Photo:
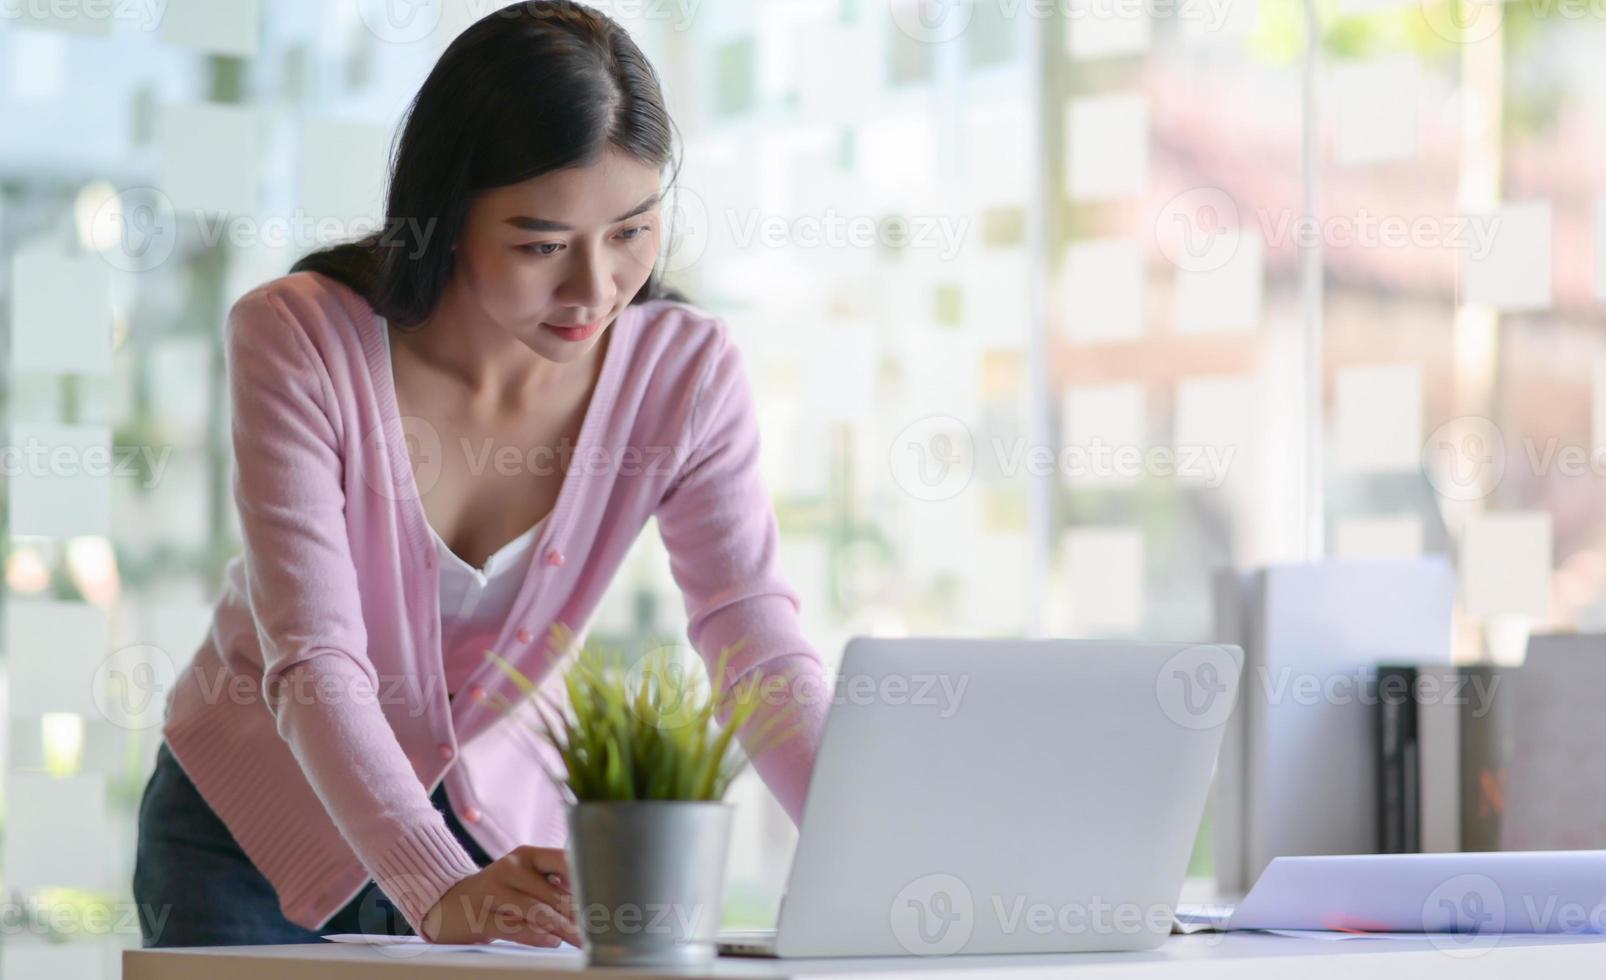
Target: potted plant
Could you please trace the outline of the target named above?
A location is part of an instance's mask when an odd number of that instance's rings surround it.
[[[590,964],[614,966],[681,966],[708,963],[715,955],[732,812],[723,795],[749,759],[787,740],[797,729],[784,727],[791,706],[757,722],[762,677],[746,678],[721,697],[729,660],[747,643],[745,638],[720,653],[710,685],[701,670],[690,671],[663,649],[644,655],[627,667],[619,655],[581,648],[562,680],[565,704],[558,704],[514,666],[491,650],[486,653],[533,703],[538,720],[525,722],[559,754],[566,770],[556,778],[568,800],[569,855],[581,932]],[[573,633],[559,623],[552,630],[553,647],[565,656],[573,650]],[[734,746],[736,735],[754,721],[745,755]]]

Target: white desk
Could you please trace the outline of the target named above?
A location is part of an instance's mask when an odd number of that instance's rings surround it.
[[[1560,979],[1606,977],[1606,937],[1510,937],[1474,956],[1455,956],[1437,949],[1426,939],[1323,941],[1250,934],[1174,936],[1160,949],[1146,953],[809,960],[721,959],[707,970],[690,972],[596,970],[595,977],[657,977],[784,978],[821,976],[885,980],[927,975],[942,980],[990,980],[997,977],[1025,980],[1066,977],[1081,980],[1150,978],[1312,980],[1340,977],[1481,980],[1531,976]],[[123,980],[393,980],[432,980],[513,977],[528,979],[569,978],[584,969],[578,955],[522,958],[474,952],[421,955],[402,958],[367,947],[328,943],[316,945],[125,951]]]

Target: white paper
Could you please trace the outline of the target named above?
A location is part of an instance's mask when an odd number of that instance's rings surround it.
[[[812,67],[803,73],[799,90],[799,109],[804,118],[818,121],[858,115],[875,107],[879,102],[883,86],[883,55],[877,34],[857,25],[848,25],[835,20],[822,20],[801,24],[794,40],[798,47],[800,61]],[[816,69],[821,52],[829,52],[829,70]]]
[[[1542,619],[1548,616],[1552,573],[1552,528],[1550,514],[1541,512],[1509,512],[1478,515],[1470,520],[1463,531],[1460,561],[1463,597],[1468,612],[1477,618],[1509,614],[1524,615]]]
[[[764,104],[781,104],[796,95],[811,65],[803,53],[794,46],[793,41],[809,22],[823,19],[820,7],[805,4],[755,5],[755,39],[762,56],[755,67],[757,94]],[[643,47],[652,63],[658,64],[659,59],[654,52],[646,50],[646,38],[640,37],[633,28],[631,33]],[[693,155],[688,146],[687,159]]]
[[[1066,447],[1076,449],[1079,454],[1074,461],[1086,468],[1082,472],[1064,474],[1073,487],[1077,482],[1128,482],[1141,476],[1142,472],[1127,472],[1121,454],[1130,456],[1133,450],[1142,451],[1147,448],[1144,386],[1136,383],[1127,384],[1072,386],[1066,390],[1063,402],[1062,430]]]
[[[1464,937],[1476,935],[1591,933],[1606,931],[1606,851],[1512,851],[1479,853],[1305,856],[1275,858],[1230,917],[1227,928],[1325,931],[1354,929],[1369,933],[1457,933]]]
[[[1339,558],[1397,558],[1416,557],[1422,555],[1424,530],[1420,519],[1412,514],[1398,516],[1345,518],[1339,519],[1335,533],[1335,556]]]
[[[212,104],[166,106],[161,117],[160,187],[171,200],[176,211],[221,212],[251,216],[258,208],[259,162],[262,158],[257,114],[254,109]]]
[[[1148,4],[1145,0],[1070,0],[1070,15],[1065,26],[1068,52],[1074,60],[1088,60],[1143,52],[1149,47],[1151,34]]]
[[[963,138],[960,150],[964,167],[963,178],[970,189],[980,188],[995,196],[990,203],[1026,205],[1025,188],[1030,186],[1034,161],[1027,151],[1032,130],[1031,115],[1024,105],[994,103],[966,109],[961,119]],[[931,160],[939,159],[934,132],[929,141],[904,142],[897,149],[902,156],[914,158],[929,170]]]
[[[1066,188],[1071,199],[1086,201],[1143,195],[1148,187],[1148,110],[1144,96],[1135,92],[1071,99],[1066,108]]]
[[[21,536],[70,537],[84,535],[110,536],[110,485],[118,463],[111,451],[111,433],[107,426],[69,426],[51,423],[17,423],[12,426],[12,440],[18,454],[10,480],[10,534]]]
[[[878,386],[879,352],[875,322],[868,320],[829,319],[814,324],[794,355],[800,354],[805,411],[816,420],[837,423],[866,421],[873,417]],[[824,465],[824,458],[812,460],[814,465]]]
[[[349,239],[379,227],[379,219],[384,213],[383,193],[390,145],[390,133],[385,127],[353,124],[330,120],[312,119],[302,125],[299,176],[301,206],[315,227],[318,222],[333,221],[345,226],[335,230],[330,241]],[[315,243],[307,242],[303,247],[310,248]]]
[[[1353,368],[1340,371],[1336,383],[1336,415],[1338,462],[1341,470],[1351,473],[1411,471],[1419,467],[1423,448],[1423,401],[1421,368],[1417,365],[1403,364]]]
[[[1031,307],[1032,292],[1029,286],[1029,271],[1023,257],[1014,249],[999,252],[987,251],[979,252],[964,261],[962,297],[964,327],[982,344],[989,348],[1007,347],[1024,349],[1035,331],[1036,322]]]
[[[1072,635],[1100,635],[1132,633],[1141,626],[1143,599],[1144,545],[1141,527],[1073,527],[1064,533],[1063,544],[1064,588],[1068,591],[1056,604],[1066,610],[1064,628]]]
[[[88,773],[57,778],[41,772],[13,770],[5,776],[6,822],[4,838],[6,886],[20,894],[47,887],[102,889],[111,887],[111,869],[105,856],[112,852],[106,802],[106,780],[104,774]]]
[[[581,949],[566,942],[552,948],[532,946],[500,939],[481,944],[446,944],[428,943],[416,935],[398,936],[367,934],[334,934],[322,937],[327,941],[351,944],[391,947],[407,947],[406,953],[478,952],[504,955],[558,957],[568,958],[580,955]]]
[[[1484,305],[1503,311],[1529,311],[1549,308],[1552,300],[1551,273],[1552,210],[1550,202],[1544,200],[1507,204],[1491,214],[1471,215],[1471,220],[1485,222],[1492,239],[1485,252],[1468,250],[1465,262],[1465,298],[1468,303]]]
[[[73,258],[44,254],[18,254],[12,266],[12,370],[54,373],[109,374],[112,360],[112,316],[110,266],[98,256]]]
[[[9,669],[12,717],[34,718],[47,712],[66,712],[93,717],[98,714],[93,696],[96,670],[109,653],[110,631],[106,610],[88,603],[50,600],[19,599],[8,602],[5,631],[6,655]]]
[[[1067,338],[1074,343],[1096,343],[1137,339],[1142,331],[1143,281],[1144,274],[1141,253],[1136,243],[1124,240],[1085,240],[1071,243],[1067,250],[1064,269],[1065,297],[1063,313]]]
[[[762,439],[760,448],[761,468],[776,496],[789,498],[815,498],[829,494],[830,469],[821,461],[828,460],[832,442],[832,428],[807,414],[796,406],[760,409]]]
[[[195,382],[210,375],[212,360],[212,340],[204,335],[181,334],[160,338],[149,351],[151,379],[151,409],[170,439],[194,446],[204,445],[211,406],[206,385]]]
[[[968,628],[982,634],[1015,635],[1026,629],[1030,611],[1027,606],[1028,591],[1024,579],[1026,569],[1032,567],[1032,546],[1026,535],[1015,533],[983,533],[976,540],[975,561],[969,569],[962,596],[964,622]]]
[[[949,499],[909,500],[903,508],[903,570],[916,581],[926,581],[934,576],[947,575],[962,579],[975,564],[975,550],[981,532],[976,488],[973,484]]]
[[[255,55],[259,49],[261,12],[259,0],[165,0],[161,37],[164,42],[181,45],[213,53],[244,57]]]
[[[918,330],[918,335],[894,350],[900,365],[901,414],[891,416],[897,431],[924,415],[947,415],[958,419],[973,426],[979,415],[981,353],[975,340],[964,331],[939,327]],[[884,417],[877,421],[889,421]]]
[[[1261,312],[1263,265],[1263,248],[1258,230],[1251,227],[1241,229],[1232,255],[1216,269],[1178,269],[1176,288],[1176,328],[1183,333],[1225,330],[1252,330],[1259,326]]]
[[[1173,443],[1177,453],[1178,480],[1209,486],[1253,484],[1257,467],[1261,440],[1257,422],[1260,417],[1261,391],[1254,378],[1225,376],[1183,378],[1177,383]]]
[[[1414,54],[1340,65],[1333,70],[1337,102],[1336,155],[1339,165],[1361,165],[1416,157],[1419,147],[1418,105],[1422,83],[1422,66]]]
[[[908,201],[913,195],[930,187],[935,179],[934,161],[939,160],[938,133],[928,118],[888,114],[854,127],[854,172],[879,195],[887,195],[896,200]]]

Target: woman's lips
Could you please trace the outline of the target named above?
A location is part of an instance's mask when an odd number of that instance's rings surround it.
[[[541,326],[565,341],[577,342],[589,339],[602,329],[606,322],[605,318],[589,324],[563,326],[543,322]]]

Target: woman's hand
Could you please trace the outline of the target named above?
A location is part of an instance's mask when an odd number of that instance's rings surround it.
[[[525,845],[517,848],[454,885],[424,917],[422,938],[432,943],[471,944],[503,939],[534,946],[555,947],[561,939],[580,946],[566,854],[562,848],[547,848]]]

